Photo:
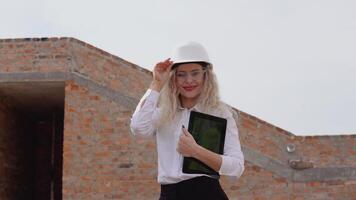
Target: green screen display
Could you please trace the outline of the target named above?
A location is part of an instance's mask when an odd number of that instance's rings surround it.
[[[226,119],[193,111],[192,110],[190,117],[188,130],[192,135],[197,143],[207,149],[216,153],[221,154],[223,153],[223,149],[225,136],[226,126]],[[183,173],[190,173],[209,174],[215,175],[219,174],[203,163],[193,158],[184,157],[183,166]]]

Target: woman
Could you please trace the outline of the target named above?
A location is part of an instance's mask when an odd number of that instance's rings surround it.
[[[133,115],[131,121],[131,130],[134,135],[147,136],[155,135],[157,141],[158,163],[158,181],[161,185],[161,189],[160,200],[169,200],[173,199],[177,200],[202,199],[207,200],[212,199],[216,200],[223,199],[228,199],[221,187],[218,180],[219,176],[200,174],[187,174],[182,172],[183,157],[192,157],[204,163],[221,175],[240,177],[244,169],[244,158],[242,153],[238,136],[238,130],[231,109],[219,100],[218,89],[213,67],[210,61],[207,53],[203,46],[195,42],[190,42],[177,48],[172,58],[156,64],[153,71],[153,80],[150,87],[142,98]],[[227,119],[227,124],[224,149],[223,155],[215,153],[197,144],[192,136],[185,127],[188,127],[189,117],[191,111],[197,111]]]

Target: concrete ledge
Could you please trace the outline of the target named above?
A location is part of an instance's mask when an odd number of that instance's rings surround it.
[[[119,91],[115,91],[106,87],[96,83],[74,72],[73,72],[70,77],[73,80],[80,85],[85,87],[91,90],[109,98],[114,101],[128,108],[129,109],[134,109],[138,103],[139,101],[136,99],[128,96]]]
[[[343,181],[350,180],[356,180],[356,168],[348,167],[335,167],[331,168],[315,168],[307,169],[293,174],[293,181],[298,182],[319,181],[330,181],[339,180]]]
[[[321,181],[319,182],[326,181],[332,181],[339,180],[343,181],[350,180],[356,180],[356,167],[336,167],[314,168],[302,170],[296,170],[291,168],[286,164],[281,163],[274,159],[246,147],[241,147],[245,157],[245,160],[255,165],[272,172],[293,182],[300,182]]]
[[[46,73],[32,72],[23,72],[25,73],[20,72],[18,73],[0,73],[0,83],[3,82],[21,82],[40,81],[63,81],[68,80],[69,74],[70,73],[58,72],[50,72]]]
[[[115,91],[97,83],[78,73],[74,72],[50,72],[46,73],[34,72],[36,73],[30,72],[23,73],[0,73],[0,83],[19,82],[49,82],[53,81],[54,82],[63,81],[63,82],[71,80],[74,81],[80,85],[89,89],[92,91],[104,96],[119,104],[124,106],[132,110],[135,108],[139,101],[137,99],[128,96],[119,91]]]

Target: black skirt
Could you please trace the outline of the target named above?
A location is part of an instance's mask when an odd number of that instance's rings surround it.
[[[205,176],[201,176],[187,180],[174,184],[161,185],[161,192],[159,200],[201,200],[199,199],[206,200],[228,200],[227,196],[221,187],[219,180]]]

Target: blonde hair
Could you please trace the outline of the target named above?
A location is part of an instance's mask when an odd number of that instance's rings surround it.
[[[160,114],[159,119],[156,125],[159,126],[166,123],[173,121],[178,111],[180,104],[179,93],[178,88],[176,84],[176,76],[175,76],[177,67],[169,73],[169,77],[167,81],[164,85],[161,91],[158,103],[158,107],[160,110]],[[209,113],[209,112],[217,109],[223,104],[220,99],[217,81],[215,73],[212,70],[212,66],[207,65],[206,70],[204,77],[202,90],[199,96],[198,100],[199,108],[201,111]]]

